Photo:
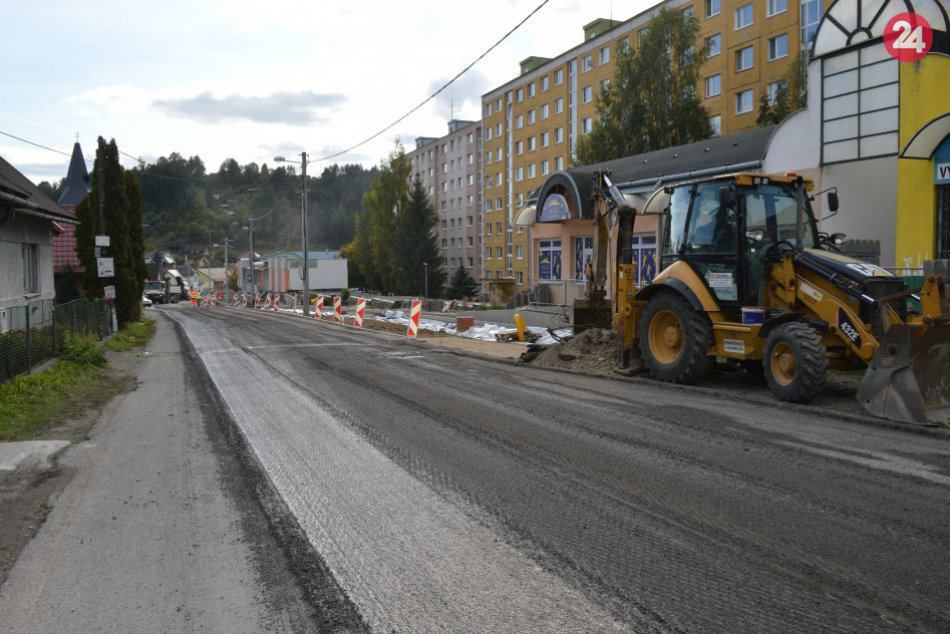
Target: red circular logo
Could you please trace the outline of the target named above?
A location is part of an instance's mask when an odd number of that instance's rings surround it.
[[[921,15],[910,12],[906,12],[895,15],[890,19],[885,27],[883,38],[885,47],[890,55],[901,62],[914,62],[923,58],[930,50],[933,40],[932,30],[927,20]]]

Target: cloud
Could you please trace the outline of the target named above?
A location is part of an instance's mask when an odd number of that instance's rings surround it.
[[[332,108],[346,102],[346,96],[339,94],[320,94],[308,91],[294,93],[280,92],[264,96],[251,96],[233,95],[217,99],[210,93],[202,93],[192,98],[157,100],[151,105],[171,115],[191,119],[205,123],[221,123],[229,121],[244,120],[260,123],[273,123],[295,125],[322,123],[326,122],[326,118],[318,114],[318,111]]]

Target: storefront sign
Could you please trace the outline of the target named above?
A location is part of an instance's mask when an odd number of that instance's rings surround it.
[[[566,199],[561,194],[551,194],[546,198],[540,214],[539,222],[549,222],[567,220],[569,217],[569,208]]]
[[[934,154],[934,162],[935,166],[934,183],[939,185],[950,184],[950,136],[947,136],[938,146]]]

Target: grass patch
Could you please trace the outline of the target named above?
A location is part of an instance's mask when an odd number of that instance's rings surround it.
[[[19,376],[8,382],[0,384],[0,441],[37,437],[52,424],[67,420],[91,408],[102,406],[126,388],[129,379],[109,376],[103,368],[93,364],[61,360],[43,372],[25,376]]]
[[[147,343],[154,333],[155,329],[155,319],[143,318],[141,321],[129,323],[124,327],[111,339],[104,344],[103,348],[108,351],[127,351],[137,347],[143,346]]]

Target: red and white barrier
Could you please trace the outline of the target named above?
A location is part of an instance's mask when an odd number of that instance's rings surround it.
[[[242,308],[246,308],[248,303],[248,297],[246,293],[245,293],[242,298]]]
[[[411,312],[408,327],[407,335],[413,337],[417,336],[421,314],[421,307],[422,303],[421,300],[414,299],[411,306]]]
[[[333,296],[334,320],[335,323],[343,323],[342,312],[342,301],[340,296]]]
[[[355,327],[362,328],[365,311],[365,306],[366,302],[365,298],[358,298],[357,302],[357,306],[354,323]]]
[[[280,302],[281,292],[280,294],[279,292],[275,294],[274,300],[273,309],[275,312],[279,311],[280,306]]]
[[[317,295],[315,304],[314,317],[318,319],[322,318],[322,313],[324,309],[324,299],[325,299],[323,295]]]
[[[232,307],[237,307],[238,303],[238,295],[235,294],[232,298]]]
[[[261,308],[265,310],[271,307],[272,303],[272,296],[269,292],[265,298],[265,300]]]

